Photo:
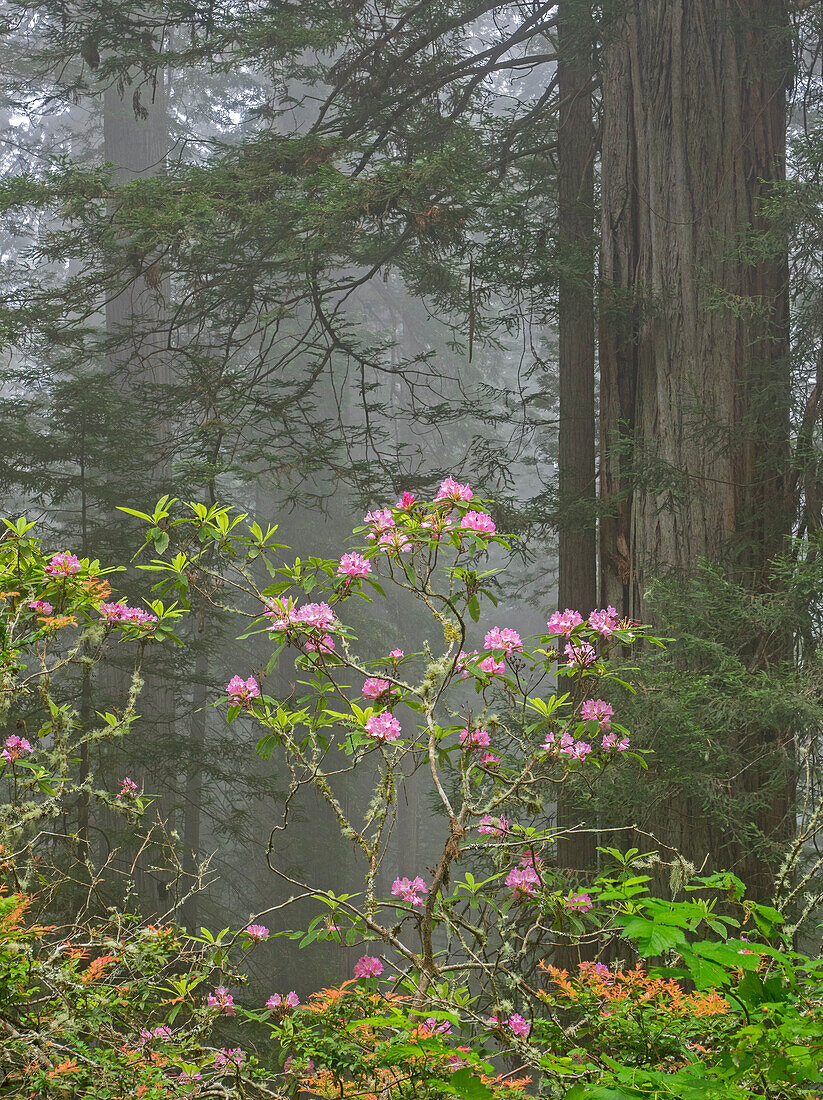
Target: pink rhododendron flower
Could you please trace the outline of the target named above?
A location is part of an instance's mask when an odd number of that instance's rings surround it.
[[[38,600],[33,600],[28,603],[29,608],[46,616],[51,616],[53,612],[53,605],[47,601],[36,599]]]
[[[569,642],[564,648],[564,653],[568,658],[567,667],[588,667],[596,661],[596,652],[593,646],[589,643],[585,641]]]
[[[401,727],[399,722],[390,712],[386,711],[372,716],[365,721],[365,728],[367,733],[376,740],[387,742],[395,741],[400,735]]]
[[[493,1029],[499,1027],[499,1019],[497,1015],[492,1015],[487,1017],[484,1023],[484,1026],[489,1029]]]
[[[393,883],[391,889],[392,895],[400,897],[414,906],[421,906],[425,903],[422,894],[428,893],[428,888],[424,881],[421,877],[418,876],[412,880],[406,877],[402,878],[396,878]]]
[[[126,607],[123,610],[120,622],[139,625],[144,625],[157,622],[158,620],[157,616],[142,609],[142,608]]]
[[[342,556],[337,570],[337,574],[346,576],[351,579],[362,578],[366,576],[372,572],[372,566],[370,561],[366,559],[360,554],[355,552],[347,553]]]
[[[590,896],[585,893],[571,893],[564,902],[566,909],[584,912],[593,908],[593,904]]]
[[[381,535],[395,526],[395,521],[390,509],[385,508],[373,512],[369,512],[364,518],[363,522],[370,525],[370,529],[367,535],[368,540],[378,539]]]
[[[28,740],[15,734],[8,737],[5,741],[4,747],[0,755],[7,763],[11,763],[19,758],[32,752],[32,746]]]
[[[78,558],[73,554],[66,552],[58,552],[53,555],[49,562],[45,567],[45,572],[55,576],[68,576],[78,573],[81,568],[81,564]]]
[[[297,610],[294,617],[295,622],[321,630],[330,630],[335,624],[335,615],[333,610],[327,602],[307,604]]]
[[[223,986],[218,986],[213,993],[209,993],[206,998],[208,1007],[219,1008],[221,1015],[232,1016],[237,1012],[233,1001],[233,997],[229,992],[227,988]]]
[[[270,619],[271,623],[269,627],[269,631],[289,630],[296,622],[296,608],[290,599],[284,602],[276,601],[270,601],[268,608],[263,614],[263,616]]]
[[[619,620],[617,610],[610,606],[605,609],[595,610],[589,615],[588,622],[590,627],[605,637],[609,637],[617,627]]]
[[[270,934],[270,930],[266,926],[255,924],[251,924],[245,928],[245,934],[249,936],[254,942],[260,942],[268,938]]]
[[[157,622],[157,616],[150,613],[141,608],[134,608],[121,603],[102,603],[98,609],[105,620],[111,623],[127,623],[135,625],[143,625],[149,623]]]
[[[215,1054],[214,1063],[215,1069],[219,1070],[232,1069],[240,1069],[246,1063],[246,1054],[241,1048],[224,1048]]]
[[[304,644],[305,650],[309,652],[317,652],[328,655],[333,653],[335,649],[335,644],[333,639],[329,634],[325,634],[318,638],[311,638],[306,640]]]
[[[575,759],[581,760],[592,751],[592,746],[584,741],[576,741],[571,733],[567,731],[562,734],[558,751],[562,754],[568,755]],[[553,750],[556,743],[554,733],[548,733],[543,744],[543,749],[547,751]]]
[[[404,658],[405,654],[401,649],[395,649],[389,652],[389,659],[395,663]]]
[[[245,706],[249,704],[253,698],[258,698],[260,695],[260,689],[254,677],[249,677],[246,681],[236,674],[230,681],[226,687],[226,692],[229,698],[229,703],[233,705]]]
[[[508,1026],[514,1034],[521,1038],[527,1038],[530,1032],[530,1025],[521,1014],[513,1014],[507,1021]]]
[[[614,711],[612,706],[606,702],[600,699],[588,699],[581,704],[580,716],[583,721],[598,720],[600,730],[607,730],[610,726]]]
[[[489,676],[499,675],[505,672],[505,663],[496,661],[492,653],[480,662],[478,667]]]
[[[629,747],[630,742],[628,737],[619,738],[616,733],[606,733],[602,739],[602,746],[603,750],[608,751],[615,749],[619,752],[626,751]]]
[[[425,1020],[421,1026],[421,1030],[428,1034],[450,1034],[452,1031],[452,1027],[449,1021],[443,1021],[438,1024],[434,1017],[430,1017]]]
[[[515,898],[523,898],[535,895],[540,885],[540,879],[537,871],[530,866],[513,868],[506,877],[505,881]]]
[[[491,815],[484,815],[477,827],[479,833],[499,836],[503,836],[507,834],[509,830],[509,821],[503,814],[498,818],[492,818]]]
[[[462,680],[466,678],[470,675],[468,668],[468,664],[473,661],[478,657],[477,651],[468,652],[460,650],[455,663],[455,671],[460,672]]]
[[[485,752],[480,755],[479,762],[482,766],[489,767],[493,767],[500,763],[500,757],[496,754],[492,752]]]
[[[495,627],[486,634],[484,640],[484,648],[487,650],[502,649],[508,654],[516,650],[522,650],[522,642],[519,633],[509,628],[502,629]]]
[[[469,511],[463,517],[460,524],[461,529],[470,530],[482,534],[490,535],[495,533],[497,527],[491,517],[486,514],[473,511]]]
[[[361,692],[363,697],[372,699],[376,699],[385,693],[391,690],[391,684],[384,679],[373,677],[365,679]]]
[[[411,548],[411,542],[405,533],[399,529],[393,529],[380,535],[378,542],[378,546],[388,553],[400,553],[409,551]]]
[[[484,729],[475,729],[471,730],[464,728],[460,734],[460,742],[467,751],[476,751],[482,748],[488,748],[491,743],[490,735]]]
[[[383,971],[383,966],[382,962],[379,958],[368,956],[362,956],[355,964],[353,970],[354,977],[359,979],[379,976]]]
[[[454,502],[471,500],[473,496],[473,492],[469,486],[459,483],[449,476],[443,480],[435,497],[435,503],[443,501],[450,501]]]
[[[405,511],[410,511],[415,502],[415,494],[408,491],[404,491],[399,499],[398,499],[396,507]]]
[[[564,612],[554,612],[548,621],[547,626],[548,633],[555,634],[559,634],[569,637],[573,631],[575,627],[583,623],[583,617],[578,611],[566,608]]]
[[[289,1008],[293,1008],[299,1006],[300,1000],[296,992],[291,990],[284,999],[280,994],[274,994],[266,1001],[266,1007],[272,1009],[278,1008],[284,1006]]]
[[[136,797],[138,792],[138,788],[136,783],[128,776],[123,778],[120,790],[116,796],[116,800],[128,799]]]
[[[202,1075],[200,1071],[189,1071],[182,1069],[176,1081],[181,1084],[191,1084],[202,1080]]]
[[[519,862],[519,867],[527,867],[538,872],[542,865],[540,858],[530,847],[522,853]]]

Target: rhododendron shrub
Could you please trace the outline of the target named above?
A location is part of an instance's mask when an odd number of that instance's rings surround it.
[[[396,504],[373,507],[334,560],[314,558],[289,564],[273,534],[220,506],[184,505],[162,517],[170,541],[163,560],[154,559],[161,585],[185,603],[189,578],[196,570],[199,585],[243,594],[236,607],[252,619],[244,636],[263,635],[273,650],[266,676],[279,660],[292,659],[303,691],[287,703],[268,695],[264,678],[248,679],[249,668],[226,668],[227,719],[259,726],[258,752],[278,759],[289,774],[292,793],[310,781],[361,858],[360,902],[334,900],[318,882],[299,882],[277,863],[274,840],[268,854],[273,871],[293,887],[318,891],[345,925],[347,936],[360,936],[390,947],[397,980],[413,982],[422,1003],[440,972],[439,930],[447,929],[465,940],[465,952],[486,952],[504,923],[511,964],[483,988],[491,1000],[521,997],[518,978],[537,951],[594,931],[587,883],[569,878],[552,865],[557,832],[549,823],[557,787],[581,769],[594,783],[612,768],[643,766],[612,706],[601,697],[611,678],[610,654],[651,638],[641,625],[620,620],[613,608],[548,616],[544,633],[534,637],[500,619],[480,628],[481,600],[493,614],[496,572],[487,565],[489,547],[506,552],[512,541],[499,531],[484,501],[467,485],[447,476],[428,500],[406,491]],[[440,807],[443,844],[432,869],[387,866],[386,853],[407,775],[424,769]],[[430,639],[424,652],[381,652],[353,630],[352,601],[382,601],[389,585],[419,600],[431,618]],[[377,778],[361,819],[344,809],[346,773],[363,768]],[[488,826],[505,820],[505,830]]]
[[[145,608],[111,600],[111,582],[118,571],[66,549],[46,549],[38,538],[34,523],[3,520],[0,532],[0,713],[5,723],[0,739],[0,1092],[27,1100],[73,1096],[106,1100],[131,1096],[152,1100],[187,1094],[201,1083],[220,1088],[227,1075],[219,1063],[220,1045],[209,1044],[220,1010],[212,1009],[204,992],[231,971],[226,950],[191,938],[168,919],[145,918],[114,905],[131,886],[111,853],[95,865],[78,808],[92,802],[119,816],[125,833],[134,828],[137,845],[151,845],[153,861],[163,854],[146,819],[149,801],[141,777],[120,776],[107,789],[95,779],[89,748],[127,737],[136,721],[143,651],[170,636],[181,610],[151,599]],[[116,647],[121,665],[133,660],[132,684],[120,709],[95,714],[74,705],[83,685]],[[239,945],[260,942],[269,930],[251,924],[236,937]],[[252,695],[247,679],[243,699]],[[24,725],[25,735],[11,731]]]

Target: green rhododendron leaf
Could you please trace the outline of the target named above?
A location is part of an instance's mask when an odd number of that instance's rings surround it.
[[[674,926],[660,924],[652,920],[640,917],[633,917],[627,921],[624,927],[624,932],[627,937],[636,940],[641,955],[657,955],[668,949],[676,947],[686,942],[685,934],[681,928]]]
[[[451,1075],[450,1082],[456,1095],[460,1096],[467,1100],[493,1100],[493,1091],[467,1068],[461,1068]]]

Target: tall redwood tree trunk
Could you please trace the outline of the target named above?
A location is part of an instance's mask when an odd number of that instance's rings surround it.
[[[590,0],[563,0],[558,7],[558,88],[560,97],[558,139],[558,229],[560,261],[558,316],[559,334],[559,492],[562,515],[559,533],[558,607],[576,609],[587,615],[597,604],[596,478],[595,469],[594,167],[595,139],[592,111],[592,78],[593,28]],[[558,841],[558,861],[561,867],[581,869],[593,867],[596,857],[595,833],[576,833]],[[594,826],[583,801],[563,790],[558,800],[558,825],[567,828]]]
[[[723,563],[733,579],[757,589],[790,527],[786,495],[789,432],[788,271],[786,244],[769,235],[764,209],[774,183],[784,179],[786,93],[792,65],[784,0],[622,0],[604,28],[603,77],[601,309],[600,316],[601,424],[601,495],[610,512],[601,529],[601,598],[631,617],[650,619],[645,592],[649,577],[660,568],[686,575],[701,558]],[[707,835],[688,806],[669,806],[659,833],[694,858],[731,859],[721,837]],[[771,869],[739,853],[734,861],[757,890],[767,890]],[[763,809],[759,826],[775,835],[789,808],[779,800]],[[755,762],[764,746],[748,745],[746,751]],[[756,783],[756,762],[746,781]]]

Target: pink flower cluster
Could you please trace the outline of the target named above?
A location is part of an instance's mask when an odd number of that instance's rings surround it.
[[[522,1015],[515,1013],[503,1023],[516,1035],[521,1038],[527,1038],[530,1032],[530,1025]],[[501,1025],[498,1015],[493,1015],[486,1019],[485,1024],[487,1028],[499,1028]]]
[[[290,1008],[294,1008],[300,1005],[300,999],[295,991],[291,991],[284,998],[279,994],[274,994],[267,1000],[266,1007],[270,1009],[275,1009],[283,1007]]]
[[[591,628],[599,633],[604,637],[610,637],[618,625],[619,620],[617,611],[614,607],[608,606],[607,608],[593,611],[589,616],[588,623]]]
[[[400,649],[395,649],[389,652],[389,658],[392,662],[396,663],[405,657],[404,651]]]
[[[114,623],[118,622],[139,625],[157,622],[157,616],[150,613],[140,608],[131,607],[120,603],[102,603],[99,608],[101,615],[107,622]]]
[[[0,757],[8,763],[12,763],[24,755],[30,754],[33,750],[29,741],[15,734],[8,737],[5,741],[4,748],[0,753]]]
[[[365,680],[361,691],[362,697],[373,699],[377,699],[391,690],[391,684],[387,681],[383,679],[375,677],[370,677]]]
[[[608,729],[611,725],[611,721],[614,714],[613,707],[602,699],[587,699],[582,703],[580,711],[580,716],[583,721],[597,720],[600,731]]]
[[[565,907],[570,910],[574,910],[584,912],[593,908],[593,903],[591,897],[586,893],[576,893],[572,892],[564,901]]]
[[[615,732],[605,733],[602,739],[602,747],[604,751],[610,751],[614,749],[619,752],[625,751],[629,748],[630,742],[627,736],[620,738]]]
[[[28,603],[28,608],[46,616],[51,616],[53,613],[53,605],[47,601],[36,599],[38,600],[33,600]]]
[[[396,506],[399,509],[406,511],[411,511],[416,499],[415,494],[408,491],[404,491],[398,500]]]
[[[244,930],[245,934],[254,942],[261,942],[269,937],[270,931],[266,926],[255,924],[249,924]]]
[[[475,752],[482,748],[488,748],[491,743],[490,735],[484,729],[472,729],[464,728],[460,734],[460,742],[466,751]]]
[[[355,964],[353,968],[353,974],[355,978],[360,979],[380,976],[383,971],[383,966],[382,962],[379,958],[368,956],[362,956]]]
[[[372,567],[370,561],[366,559],[360,554],[355,552],[342,555],[336,574],[346,576],[351,580],[364,577],[372,572]]]
[[[521,1014],[514,1013],[507,1021],[508,1026],[513,1033],[520,1038],[526,1039],[530,1032],[530,1025]]]
[[[452,1031],[452,1026],[449,1021],[443,1021],[438,1024],[434,1017],[429,1017],[421,1024],[419,1030],[423,1035],[450,1034]]]
[[[138,792],[138,788],[136,783],[128,776],[123,778],[120,790],[116,796],[116,800],[130,799],[136,797]]]
[[[167,1026],[161,1025],[153,1030],[141,1029],[140,1034],[140,1045],[143,1046],[153,1040],[167,1041],[171,1041],[172,1037],[172,1030]]]
[[[564,653],[568,658],[567,667],[572,668],[585,668],[591,666],[596,660],[597,656],[595,648],[589,643],[581,640],[577,640],[566,644],[564,648]]]
[[[393,742],[400,736],[401,730],[400,723],[390,712],[386,711],[379,714],[373,715],[366,720],[365,725],[366,732],[375,740],[386,742]]]
[[[214,1065],[216,1070],[237,1069],[242,1068],[246,1061],[246,1053],[240,1048],[223,1048],[215,1054],[214,1061]]]
[[[434,500],[436,504],[442,501],[458,502],[472,500],[473,494],[471,488],[466,484],[460,484],[450,476],[442,481]]]
[[[260,696],[260,689],[254,677],[243,680],[239,675],[235,675],[226,686],[226,692],[228,696],[230,705],[246,707],[250,705],[251,700]]]
[[[391,889],[392,896],[398,896],[409,903],[413,906],[421,906],[425,903],[422,895],[429,891],[423,879],[419,875],[412,880],[407,877],[394,879]]]
[[[407,536],[402,530],[396,528],[382,534],[378,540],[378,546],[388,553],[402,553],[411,550],[411,542]]]
[[[583,760],[592,750],[592,746],[588,743],[581,740],[577,742],[570,732],[566,731],[562,735],[560,740],[558,752],[567,755],[577,760]],[[555,750],[556,739],[554,733],[549,732],[546,737],[542,748],[547,751]]]
[[[566,637],[570,637],[576,626],[583,624],[583,617],[578,611],[566,608],[564,612],[554,612],[547,623],[548,632],[551,634],[560,634]]]
[[[491,817],[491,815],[485,815],[481,820],[478,826],[478,832],[482,834],[487,834],[501,837],[507,834],[509,830],[510,824],[507,818],[503,815],[496,819]]]
[[[527,897],[535,896],[541,884],[540,876],[533,866],[520,866],[511,869],[504,882],[509,888],[515,899],[522,900]]]
[[[493,654],[490,654],[478,663],[478,668],[488,675],[492,676],[501,674],[505,672],[505,663],[496,661]],[[456,671],[461,672],[461,678],[466,679],[471,675],[468,665],[477,659],[479,655],[477,651],[468,652],[460,651],[456,664]]]
[[[460,525],[461,529],[474,531],[479,534],[489,535],[494,534],[496,530],[496,526],[493,520],[487,514],[474,511],[469,511],[462,519]]]
[[[65,577],[70,576],[79,572],[81,568],[81,564],[78,558],[73,554],[66,552],[58,552],[53,555],[48,563],[45,567],[45,572],[57,577]]]
[[[235,1015],[236,1010],[232,996],[226,987],[222,986],[218,986],[213,993],[209,993],[206,999],[208,1007],[218,1008],[221,1015],[231,1016]]]
[[[363,522],[369,525],[370,530],[367,534],[367,539],[372,540],[379,540],[381,536],[395,527],[395,521],[390,508],[385,508],[368,512],[364,518]]]
[[[298,632],[304,632],[309,635],[302,643],[307,652],[333,653],[335,646],[333,638],[326,631],[334,629],[336,625],[336,618],[334,612],[328,603],[324,602],[307,604],[298,608],[288,603],[270,607],[263,615],[271,619],[270,631],[285,631],[288,637]]]
[[[486,633],[484,640],[484,649],[489,650],[502,649],[507,655],[517,650],[523,650],[522,641],[519,633],[509,628],[501,628],[496,627]]]

